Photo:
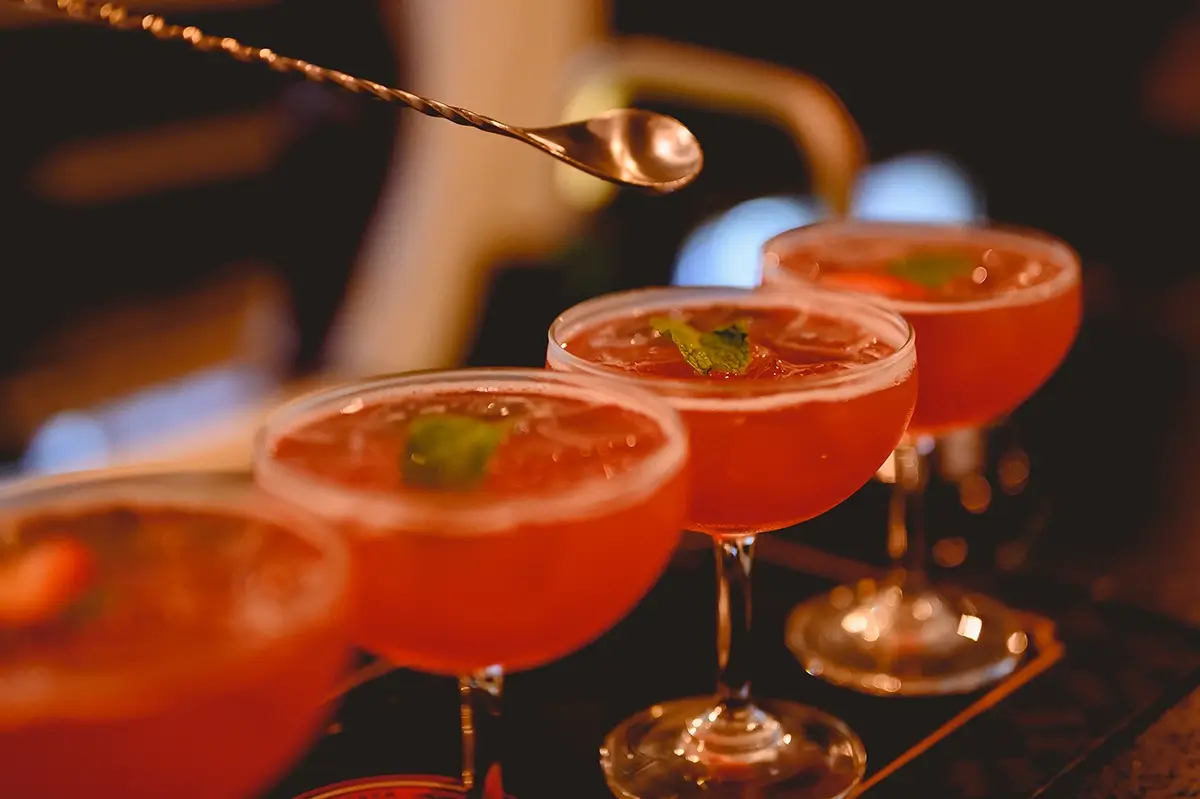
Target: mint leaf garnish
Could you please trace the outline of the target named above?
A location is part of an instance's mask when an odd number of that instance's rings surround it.
[[[929,288],[937,288],[957,278],[971,275],[977,264],[974,260],[966,256],[950,253],[920,253],[900,258],[889,265],[889,272],[893,275]]]
[[[738,320],[724,327],[708,332],[701,332],[686,322],[665,317],[657,317],[650,320],[653,328],[674,343],[686,361],[698,375],[708,375],[714,371],[725,373],[744,374],[750,362],[750,351],[748,337],[748,323],[744,320]]]
[[[446,413],[419,415],[410,423],[401,468],[404,482],[418,487],[457,490],[473,488],[486,476],[488,465],[496,450],[509,434],[512,424],[509,420],[485,420],[470,416]]]

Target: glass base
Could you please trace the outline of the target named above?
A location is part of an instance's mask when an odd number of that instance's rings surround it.
[[[452,778],[432,775],[385,775],[374,777],[365,777],[329,785],[301,794],[292,799],[329,799],[333,797],[387,797],[391,799],[465,799],[469,790]],[[492,793],[486,795],[495,799],[513,799],[509,794]]]
[[[768,701],[722,718],[710,698],[690,698],[662,703],[628,718],[609,734],[601,751],[601,764],[611,790],[618,796],[633,799],[835,799],[846,796],[863,778],[867,757],[861,741],[844,723],[817,710],[792,702]]]
[[[876,695],[932,696],[969,692],[1002,679],[1013,672],[1027,648],[1027,638],[1014,614],[1001,604],[986,597],[937,588],[906,592],[894,584],[864,597],[855,598],[850,589],[843,587],[803,603],[794,610],[787,621],[786,644],[810,674],[841,686]]]

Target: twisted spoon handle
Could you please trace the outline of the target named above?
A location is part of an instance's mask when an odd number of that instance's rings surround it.
[[[447,120],[456,124],[514,138],[525,139],[523,132],[491,118],[460,107],[453,106],[372,81],[275,53],[269,49],[248,46],[231,37],[219,37],[203,33],[198,27],[171,24],[156,14],[138,14],[114,3],[101,3],[88,0],[8,0],[12,4],[40,12],[56,14],[83,21],[100,23],[119,30],[144,30],[163,40],[177,40],[186,42],[194,49],[206,52],[221,51],[243,62],[261,62],[276,71],[297,73],[314,82],[331,83],[356,94],[365,94],[382,101],[403,105],[428,116]]]

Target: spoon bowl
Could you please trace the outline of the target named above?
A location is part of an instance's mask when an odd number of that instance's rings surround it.
[[[699,142],[688,128],[672,117],[638,109],[616,109],[591,119],[554,126],[523,131],[530,143],[566,163],[598,178],[659,193],[669,193],[687,185],[699,175],[703,166],[703,153]]]

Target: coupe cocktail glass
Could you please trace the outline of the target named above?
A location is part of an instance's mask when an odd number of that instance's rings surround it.
[[[858,598],[845,588],[801,606],[788,623],[788,643],[809,671],[833,682],[877,694],[933,695],[970,691],[1011,673],[1025,649],[1026,637],[1013,613],[987,597],[930,585],[926,577],[922,498],[935,434],[981,426],[998,419],[1022,403],[1055,371],[1075,339],[1081,316],[1080,265],[1072,249],[1043,233],[999,228],[836,222],[818,224],[781,234],[765,245],[763,284],[767,292],[806,290],[816,284],[871,298],[904,315],[916,330],[921,368],[920,397],[906,436],[893,455],[893,494],[889,517],[889,549],[897,561],[889,579],[877,590]]]
[[[348,661],[350,646],[345,630],[349,558],[341,538],[322,523],[255,489],[247,478],[198,474],[111,478],[73,476],[20,484],[0,493],[0,796],[18,799],[85,796],[190,799],[245,799],[266,790],[321,733],[329,700]]]
[[[609,295],[579,304],[561,315],[552,326],[546,363],[553,370],[602,376],[615,384],[650,389],[679,409],[687,425],[692,448],[692,494],[687,527],[711,535],[716,555],[718,590],[717,661],[720,673],[716,696],[666,701],[628,719],[608,735],[600,756],[610,786],[617,795],[645,799],[740,796],[841,797],[859,783],[865,768],[865,753],[859,739],[843,722],[811,708],[787,701],[756,702],[750,694],[750,578],[757,535],[808,520],[834,507],[868,481],[902,436],[916,399],[916,360],[912,331],[902,317],[863,300],[820,290],[774,295],[724,288],[665,288]],[[743,346],[744,370],[701,369],[683,353],[690,344],[717,341]]]
[[[497,790],[493,738],[473,735],[477,725],[495,715],[504,671],[527,669],[558,659],[597,638],[630,611],[661,575],[677,544],[686,508],[688,445],[682,422],[672,406],[651,394],[586,376],[555,375],[541,370],[466,370],[385,377],[320,392],[284,406],[269,419],[258,440],[255,477],[266,490],[334,522],[349,541],[355,566],[353,632],[357,644],[395,663],[423,671],[459,677],[464,703],[464,784],[476,794]],[[446,452],[457,455],[436,474],[427,471]],[[416,443],[435,441],[442,449],[422,450]],[[474,479],[437,482],[438,474]]]

